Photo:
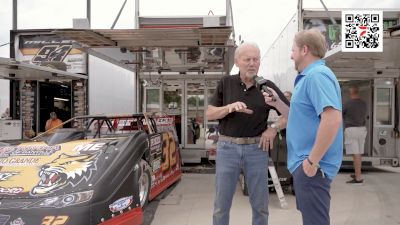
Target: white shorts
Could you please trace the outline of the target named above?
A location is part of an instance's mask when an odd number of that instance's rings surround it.
[[[344,143],[346,151],[346,154],[350,155],[353,154],[361,154],[361,156],[364,152],[364,148],[365,140],[367,134],[367,130],[366,127],[347,127],[344,132],[345,136],[345,140]]]

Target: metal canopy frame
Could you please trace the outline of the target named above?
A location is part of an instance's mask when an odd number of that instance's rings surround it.
[[[383,38],[384,44],[383,42],[384,52],[341,52],[341,45],[329,51],[324,58],[327,64],[335,73],[340,78],[358,78],[362,79],[383,78],[398,78],[400,75],[400,54],[397,49],[400,49],[400,38],[395,37]]]
[[[230,68],[230,64],[233,64],[233,49],[235,45],[231,37],[233,30],[232,26],[204,27],[198,27],[182,28],[179,24],[171,25],[173,27],[163,28],[115,29],[64,29],[54,30],[53,33],[66,38],[75,40],[80,44],[83,51],[131,71],[148,71],[158,72],[167,71],[184,72],[188,71],[211,72],[229,72]],[[103,49],[117,49],[122,53],[124,53],[126,58],[116,57],[116,53],[109,54]],[[213,55],[213,48],[220,48],[223,52],[221,56]]]
[[[233,25],[233,17],[231,0],[226,0],[226,15],[215,15],[211,12],[212,15],[196,16],[180,16],[176,17],[164,16],[139,16],[140,9],[139,4],[140,0],[135,0],[135,18],[134,29],[113,29],[121,13],[125,6],[125,1],[114,22],[111,29],[57,29],[52,32],[66,38],[75,40],[79,43],[81,50],[89,54],[100,58],[110,63],[135,72],[140,76],[142,72],[175,72],[183,74],[189,71],[197,71],[202,74],[206,72],[214,72],[229,73],[233,65],[233,58],[235,46],[235,33]],[[118,49],[123,55],[116,53],[106,49]],[[89,0],[88,7],[90,7]]]
[[[233,46],[233,43],[227,43],[232,32],[232,27],[205,27],[203,28],[157,28],[135,29],[120,29],[112,30],[108,29],[86,30],[64,29],[52,31],[57,35],[73,39],[81,43],[86,47],[96,48],[97,47],[114,47],[125,48],[133,52],[140,50],[143,48],[166,47],[201,47],[205,46],[210,47]]]
[[[383,42],[384,52],[359,52],[355,53],[351,52],[341,52],[341,45],[327,52],[325,59],[327,64],[335,73],[340,78],[353,78],[362,79],[385,78],[398,78],[400,74],[400,52],[397,51],[400,49],[400,37],[396,37],[395,34],[397,27],[392,27],[383,33]],[[299,21],[303,21],[305,19],[328,19],[325,11],[321,9],[304,8],[299,15]],[[400,9],[382,9],[384,19],[391,19],[398,20]],[[329,9],[330,16],[335,19],[341,19],[341,11],[347,9]]]
[[[47,67],[39,66],[27,63],[16,61],[13,59],[0,57],[0,78],[4,79],[15,80],[72,80],[87,79],[86,75],[77,74],[64,71]]]

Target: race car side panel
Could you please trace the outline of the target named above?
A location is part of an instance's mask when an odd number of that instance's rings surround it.
[[[137,182],[139,177],[138,163],[148,148],[148,135],[143,132],[137,132],[128,137],[106,139],[86,140],[74,145],[71,151],[76,151],[75,155],[58,153],[64,148],[57,149],[58,156],[53,157],[52,162],[44,164],[42,169],[57,168],[57,173],[61,175],[60,168],[65,168],[63,174],[74,177],[80,181],[74,185],[65,183],[65,188],[50,192],[46,194],[28,196],[24,198],[16,198],[14,193],[7,195],[7,193],[15,190],[10,188],[3,190],[3,197],[0,201],[0,221],[7,221],[1,224],[32,224],[89,225],[98,224],[116,218],[121,218],[113,220],[120,223],[112,223],[116,225],[128,224],[125,218],[129,218],[140,224],[141,215],[136,208],[140,205],[138,196],[139,190]],[[27,148],[8,148],[1,154],[36,154],[38,150],[32,151]],[[52,183],[47,178],[56,176],[46,175],[46,183],[48,188]],[[47,148],[43,148],[40,153],[53,153]],[[16,175],[10,175],[7,181],[12,181]],[[75,168],[76,173],[71,173],[70,168]],[[3,163],[4,164],[10,158],[4,158]],[[91,151],[97,154],[87,154]],[[33,177],[37,177],[36,172]]]
[[[117,145],[119,157],[109,157],[111,158],[118,159],[108,162],[104,162],[108,168],[104,173],[97,184],[95,193],[99,193],[93,199],[93,203],[91,209],[92,224],[96,224],[102,221],[106,221],[112,219],[117,215],[128,213],[133,209],[140,206],[138,182],[140,174],[139,166],[137,166],[144,153],[148,148],[148,142],[147,135],[142,132],[138,132],[137,134],[131,137],[122,145]],[[115,154],[115,152],[111,150],[111,154]]]
[[[179,149],[177,144],[171,132],[163,132],[163,133],[154,135],[150,137],[150,165],[152,169],[152,181],[150,193],[149,200],[153,199],[159,194],[166,189],[175,182],[180,179],[181,175],[181,163],[179,155]]]
[[[0,217],[0,224],[17,224],[34,225],[45,224],[76,225],[86,225],[91,224],[89,216],[90,211],[88,205],[84,206],[78,206],[65,208],[55,209],[51,209],[47,208],[39,209],[31,210],[33,209],[15,209],[1,210]]]
[[[138,225],[142,224],[143,218],[142,211],[140,207],[137,207],[129,211],[119,215],[111,219],[110,219],[103,223],[99,223],[102,225]]]

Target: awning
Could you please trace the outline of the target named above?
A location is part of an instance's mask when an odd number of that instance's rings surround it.
[[[384,38],[383,47],[383,52],[341,52],[341,45],[327,52],[325,58],[326,64],[333,70],[337,77],[342,78],[357,78],[361,79],[380,78],[399,77],[400,73],[400,38]]]
[[[70,80],[87,79],[86,75],[77,74],[64,71],[47,67],[34,65],[32,64],[16,61],[12,59],[0,57],[0,79],[21,80]]]
[[[86,52],[116,65],[125,64],[134,68],[138,68],[142,71],[149,72],[178,72],[197,71],[201,73],[208,72],[228,73],[233,65],[233,57],[235,44],[231,36],[233,28],[229,26],[220,26],[218,27],[165,28],[116,29],[58,29],[53,31],[56,35],[77,41],[82,47],[81,49]],[[106,54],[111,52],[106,49],[117,49],[122,53],[135,54],[136,57],[127,56],[127,58],[120,57],[115,54]]]
[[[75,40],[91,48],[113,46],[117,46],[121,48],[125,48],[134,52],[142,48],[151,47],[207,47],[220,47],[229,45],[233,46],[233,43],[227,43],[232,32],[232,27],[201,27],[199,28],[157,28],[135,29],[97,29],[89,30],[67,29],[54,30],[55,34]]]

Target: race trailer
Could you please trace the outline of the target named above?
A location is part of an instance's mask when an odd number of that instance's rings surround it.
[[[282,91],[291,91],[297,74],[294,64],[290,58],[294,35],[301,29],[319,29],[326,38],[328,45],[328,51],[324,59],[328,67],[332,69],[338,79],[341,86],[343,103],[349,99],[348,88],[356,84],[359,88],[360,96],[367,104],[366,128],[368,133],[365,144],[365,153],[363,159],[363,165],[367,166],[384,165],[399,166],[400,149],[399,120],[400,57],[399,10],[383,10],[383,52],[341,52],[341,10],[329,10],[330,19],[326,11],[320,10],[303,9],[294,15],[262,58],[260,73],[275,82]],[[351,157],[345,156],[341,168],[352,167]],[[332,19],[336,21],[336,25],[332,23]]]

